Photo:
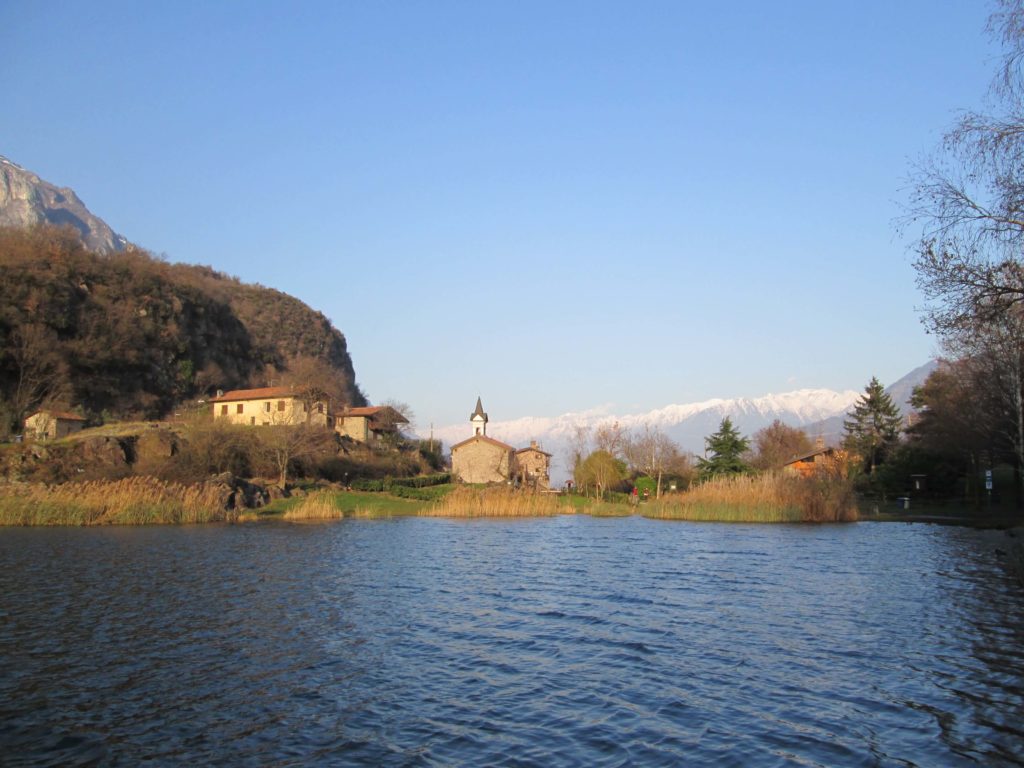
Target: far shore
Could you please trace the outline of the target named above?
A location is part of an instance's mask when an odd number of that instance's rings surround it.
[[[668,494],[660,500],[650,499],[635,505],[621,499],[603,500],[569,494],[542,494],[447,484],[418,490],[417,499],[382,492],[311,486],[293,488],[290,493],[253,508],[225,508],[225,490],[213,484],[182,486],[142,476],[123,480],[51,486],[10,485],[0,488],[0,526],[69,526],[234,523],[422,517],[474,518],[545,517],[567,514],[583,514],[598,517],[642,516],[650,519],[745,523],[807,523],[796,508],[730,504],[687,509],[679,505],[683,494]],[[917,503],[910,509],[860,499],[855,516],[848,516],[842,521],[922,523],[1008,530],[1021,524],[1020,512],[1002,507],[977,511],[958,503]],[[820,519],[812,522],[836,522],[840,520]]]

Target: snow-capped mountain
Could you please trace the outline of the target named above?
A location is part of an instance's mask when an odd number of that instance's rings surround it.
[[[608,406],[551,417],[527,417],[511,420],[493,420],[488,425],[488,435],[517,447],[527,446],[534,439],[547,451],[552,453],[555,472],[564,468],[567,450],[578,427],[582,426],[592,428],[617,423],[630,432],[648,426],[660,428],[685,450],[696,452],[703,451],[705,437],[717,430],[723,418],[728,415],[743,434],[750,435],[777,419],[793,426],[803,426],[845,413],[857,399],[858,393],[852,390],[841,392],[824,389],[804,389],[786,393],[771,394],[756,398],[714,399],[696,403],[670,405],[643,413],[616,414]],[[471,430],[468,422],[436,429],[434,434],[449,445],[470,437]]]
[[[804,428],[811,438],[823,437],[829,444],[836,444],[841,438],[843,419],[863,392],[852,390],[839,392],[827,389],[802,389],[794,391],[752,398],[714,399],[695,403],[670,405],[643,413],[617,414],[608,406],[551,417],[526,417],[510,420],[496,419],[488,423],[487,434],[516,447],[526,447],[533,439],[552,455],[552,473],[555,481],[568,475],[566,468],[569,448],[578,427],[595,427],[617,423],[630,432],[647,426],[657,427],[668,435],[684,450],[699,454],[703,452],[705,437],[717,431],[723,418],[728,416],[741,433],[748,437],[777,419],[790,426]],[[887,389],[895,402],[904,409],[912,388],[922,382],[937,364],[933,361],[914,370]],[[435,429],[433,433],[449,446],[471,436],[471,428],[468,422]]]

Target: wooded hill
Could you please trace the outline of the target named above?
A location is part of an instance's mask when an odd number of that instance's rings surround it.
[[[87,417],[161,419],[179,405],[222,389],[288,383],[289,376],[316,374],[333,378],[338,394],[351,405],[365,405],[343,335],[324,316],[293,297],[270,288],[243,283],[208,267],[166,263],[139,249],[103,256],[86,250],[73,229],[39,226],[28,229],[0,227],[0,432],[18,428],[21,418],[41,405],[76,407]]]

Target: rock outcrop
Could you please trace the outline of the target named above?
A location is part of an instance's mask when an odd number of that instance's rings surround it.
[[[91,213],[73,190],[56,186],[0,155],[0,226],[28,227],[39,224],[70,225],[78,232],[84,245],[91,251],[106,254],[125,250],[130,244],[124,237],[116,233],[102,220]]]

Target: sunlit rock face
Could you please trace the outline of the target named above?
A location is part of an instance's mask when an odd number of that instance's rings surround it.
[[[43,223],[72,226],[79,234],[86,247],[98,253],[106,254],[125,250],[129,243],[126,239],[112,230],[105,222],[92,214],[85,206],[73,190],[55,186],[0,155],[0,226],[28,227]]]

